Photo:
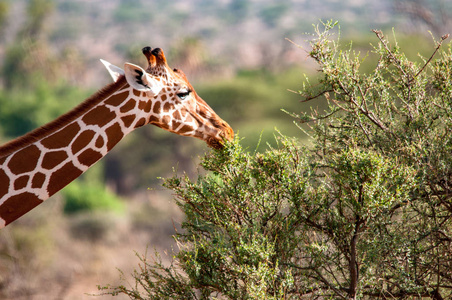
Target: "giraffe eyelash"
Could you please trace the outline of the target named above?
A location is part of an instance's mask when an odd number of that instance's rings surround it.
[[[177,93],[177,95],[181,100],[185,100],[190,94],[192,91],[190,89],[186,89],[186,91],[181,92]]]

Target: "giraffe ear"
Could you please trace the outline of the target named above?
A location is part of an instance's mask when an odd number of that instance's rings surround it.
[[[162,84],[151,75],[147,73],[144,69],[134,64],[126,63],[124,67],[126,79],[130,86],[136,90],[148,92],[154,96],[158,94],[162,88]]]
[[[113,78],[114,82],[116,82],[120,76],[125,74],[123,70],[121,68],[114,65],[102,59],[99,60],[104,64],[104,65],[107,69],[112,78]]]

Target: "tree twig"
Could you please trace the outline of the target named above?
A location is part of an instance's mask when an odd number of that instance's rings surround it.
[[[442,45],[442,44],[449,36],[449,34],[447,34],[442,36],[440,41],[438,42],[437,46],[434,51],[433,53],[424,65],[416,74],[413,78],[411,78],[409,82],[413,81],[425,68],[431,61],[438,51]]]

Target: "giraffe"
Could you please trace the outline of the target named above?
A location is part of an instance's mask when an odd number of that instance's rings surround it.
[[[152,124],[171,132],[184,136],[190,136],[203,140],[211,147],[219,149],[223,147],[224,140],[232,140],[234,133],[230,126],[217,115],[197,94],[182,71],[177,69],[172,70],[168,65],[163,51],[159,48],[146,47],[141,50],[149,62],[146,70],[134,64],[125,63],[124,70],[107,62],[102,60],[114,81],[97,92],[74,109],[41,127],[0,147],[0,229],[17,219],[44,201],[78,177],[104,156],[126,135],[135,129],[146,124]]]

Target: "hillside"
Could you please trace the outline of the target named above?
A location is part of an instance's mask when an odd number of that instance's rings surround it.
[[[104,82],[105,77],[99,74],[100,66],[95,63],[100,57],[119,64],[126,60],[139,60],[139,49],[144,46],[161,47],[171,54],[177,61],[171,60],[176,64],[197,64],[203,63],[215,68],[215,72],[222,74],[231,74],[231,70],[260,66],[280,64],[287,65],[299,61],[300,55],[293,52],[294,48],[285,38],[301,43],[307,38],[302,34],[311,30],[311,24],[317,23],[319,19],[341,19],[341,26],[347,35],[366,34],[373,28],[387,29],[392,27],[404,31],[416,30],[412,23],[407,21],[406,15],[401,15],[391,0],[377,1],[353,0],[340,1],[332,0],[315,1],[301,0],[286,0],[277,2],[268,0],[233,0],[229,1],[183,0],[170,1],[160,0],[150,1],[124,0],[71,1],[65,0],[35,0],[39,9],[31,14],[39,14],[43,24],[40,38],[47,41],[54,52],[69,50],[79,57],[83,66],[83,78],[77,78],[77,83],[97,88],[99,81]],[[0,57],[3,57],[5,49],[18,41],[18,36],[27,21],[27,0],[3,1],[6,5],[1,32],[3,36],[0,40]],[[184,51],[189,41],[199,41],[199,53],[190,60]],[[451,2],[442,5],[451,6]]]

